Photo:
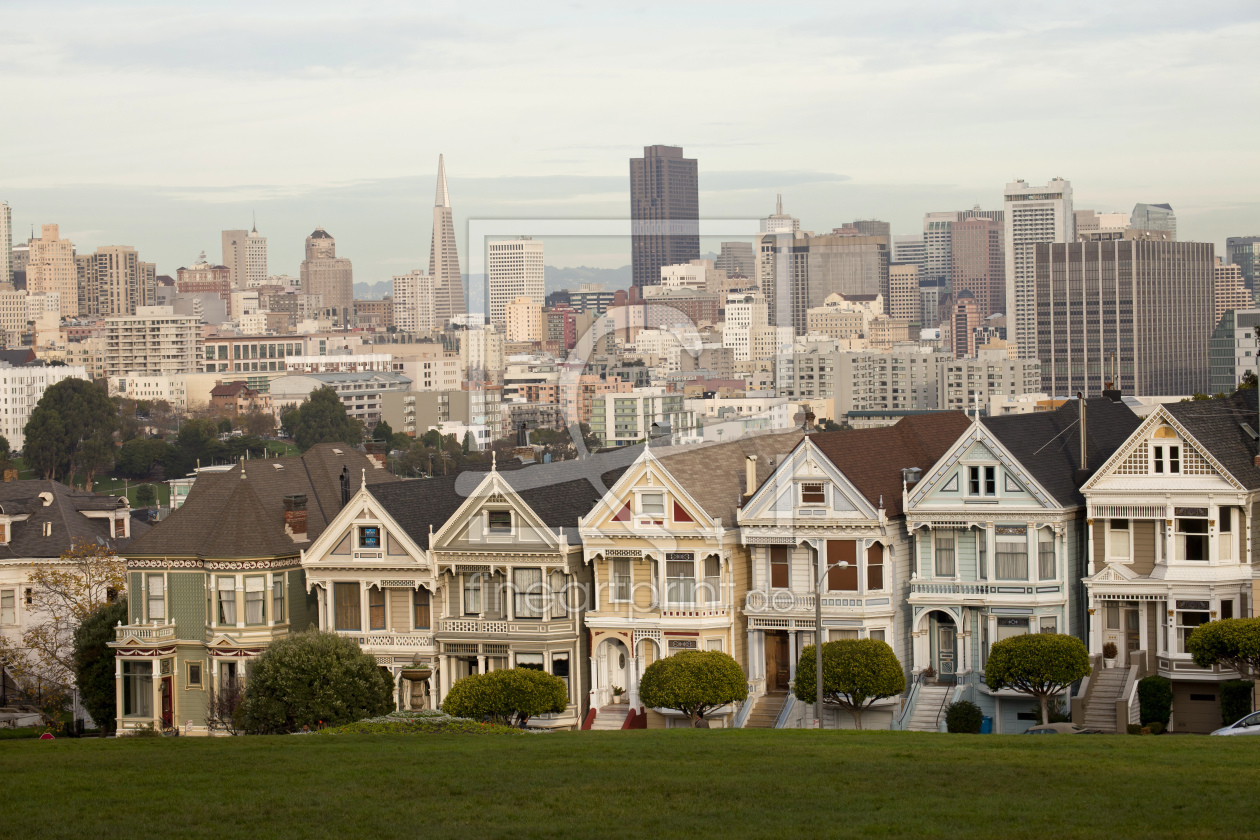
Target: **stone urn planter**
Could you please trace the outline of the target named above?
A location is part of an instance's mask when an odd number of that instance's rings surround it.
[[[426,667],[422,668],[406,668],[402,669],[401,674],[404,679],[415,682],[423,681],[429,679],[433,673],[431,668]]]

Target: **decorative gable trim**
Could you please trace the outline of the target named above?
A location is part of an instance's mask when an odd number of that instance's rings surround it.
[[[1023,467],[988,429],[977,420],[954,444],[950,449],[915,486],[909,497],[908,510],[918,505],[935,489],[958,491],[958,474],[953,471],[973,444],[979,443],[987,448],[995,460],[1004,467],[1004,472],[1008,475],[1013,474],[1022,492],[1027,492],[1044,508],[1059,508],[1060,504]],[[936,487],[944,480],[943,486]]]
[[[559,539],[553,530],[545,524],[496,469],[492,469],[449,519],[430,538],[431,550],[439,550],[454,537],[465,532],[466,527],[484,506],[490,504],[506,504],[512,508],[513,513],[528,521],[535,531],[545,535],[550,548],[558,547]]]
[[[673,520],[677,522],[693,522],[695,521],[680,503],[675,499],[673,502]]]
[[[806,436],[774,469],[743,506],[738,516],[740,522],[749,522],[762,518],[780,518],[774,507],[784,490],[792,493],[792,511],[797,509],[794,483],[802,479],[813,482],[824,481],[831,485],[827,508],[815,511],[821,525],[823,516],[833,518],[846,513],[856,513],[863,519],[880,520],[882,513],[812,441]],[[843,497],[847,507],[836,502],[833,493]]]
[[[1114,453],[1082,487],[1082,493],[1095,489],[1099,482],[1114,475],[1147,475],[1146,466],[1153,429],[1159,426],[1167,425],[1175,429],[1185,446],[1182,456],[1182,475],[1218,475],[1239,491],[1246,491],[1246,487],[1236,478],[1172,415],[1160,404],[1130,436],[1128,440]],[[1129,471],[1134,469],[1140,457],[1141,472]],[[1186,467],[1192,464],[1194,472],[1188,471]]]

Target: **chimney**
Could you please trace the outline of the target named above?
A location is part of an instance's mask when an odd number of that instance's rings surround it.
[[[902,468],[903,484],[908,488],[915,486],[920,480],[922,472],[922,468],[912,467],[910,468]]]
[[[307,498],[306,494],[293,494],[284,496],[284,514],[285,532],[296,542],[302,542],[307,541],[307,512],[306,508]]]
[[[746,456],[745,467],[745,474],[746,490],[744,494],[744,501],[747,501],[755,491],[757,486],[756,469],[757,456],[753,455]]]

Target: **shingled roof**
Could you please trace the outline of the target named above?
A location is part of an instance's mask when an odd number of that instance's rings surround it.
[[[1125,404],[1101,397],[1086,400],[1086,427],[1087,471],[1080,471],[1079,403],[1075,400],[1066,401],[1055,411],[990,417],[982,419],[982,423],[1038,482],[1062,505],[1069,507],[1082,505],[1086,502],[1079,490],[1086,480],[1114,454],[1142,422]]]
[[[892,517],[902,515],[902,469],[916,467],[925,471],[934,465],[950,448],[967,428],[970,422],[966,414],[957,410],[904,417],[892,426],[821,433],[811,436],[812,443],[845,475],[873,506],[879,506],[881,499],[887,516]]]
[[[804,436],[800,430],[782,433],[753,435],[726,442],[689,447],[678,453],[661,455],[660,462],[710,517],[720,518],[724,527],[737,527],[737,515],[745,489],[747,456],[757,456],[756,477],[758,486],[771,475],[779,457],[791,452]]]
[[[1244,423],[1254,430],[1260,430],[1260,420],[1257,416],[1257,389],[1235,391],[1229,398],[1164,404],[1163,408],[1195,438],[1235,478],[1249,490],[1260,489],[1260,469],[1255,466],[1254,459],[1257,454],[1257,441],[1243,427]]]
[[[293,555],[310,542],[296,543],[284,530],[284,496],[295,494],[307,495],[307,539],[313,542],[342,508],[341,479],[344,470],[351,492],[356,491],[365,478],[368,485],[400,483],[398,478],[348,444],[318,444],[299,457],[247,461],[243,466],[239,464],[223,473],[200,473],[185,503],[148,533],[132,541],[125,552],[125,556],[191,556],[207,558],[278,557]]]
[[[56,558],[81,542],[102,543],[117,548],[119,544],[113,538],[111,518],[87,518],[82,511],[111,511],[127,508],[122,497],[104,496],[72,488],[58,482],[43,480],[25,480],[0,483],[0,511],[8,515],[29,514],[29,518],[12,522],[8,543],[0,546],[0,560],[23,558]],[[51,523],[50,536],[43,536],[44,523]],[[41,493],[49,494],[47,505]]]

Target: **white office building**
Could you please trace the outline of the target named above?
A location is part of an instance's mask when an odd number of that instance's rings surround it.
[[[723,347],[732,348],[734,361],[748,361],[751,357],[752,344],[751,340],[752,332],[755,328],[768,326],[768,307],[765,297],[758,291],[727,294],[725,310],[725,325],[723,331]]]
[[[13,451],[21,451],[24,445],[24,430],[32,412],[48,387],[68,378],[88,379],[87,370],[82,366],[60,366],[47,367],[40,365],[14,367],[6,363],[0,363],[0,412],[0,432],[7,440]]]
[[[12,281],[12,263],[13,259],[12,246],[12,226],[11,209],[7,202],[0,202],[0,283],[7,283]]]
[[[1005,184],[1005,264],[1008,340],[1016,343],[1019,358],[1035,358],[1037,353],[1035,290],[1035,244],[1040,243],[1067,243],[1075,240],[1075,218],[1070,181],[1055,177],[1046,186],[1033,186],[1022,180]]]
[[[104,372],[107,378],[126,374],[145,375],[188,373],[197,372],[201,361],[201,322],[197,317],[175,315],[173,307],[137,307],[137,314],[130,316],[115,316],[105,319]]]
[[[530,298],[540,307],[545,305],[545,288],[543,243],[526,237],[512,240],[489,241],[487,269],[489,318],[491,324],[501,328],[506,326],[508,305],[522,297]]]
[[[435,278],[423,270],[416,270],[407,274],[394,276],[392,282],[393,311],[395,326],[399,332],[408,333],[432,332],[440,327],[436,319]]]

